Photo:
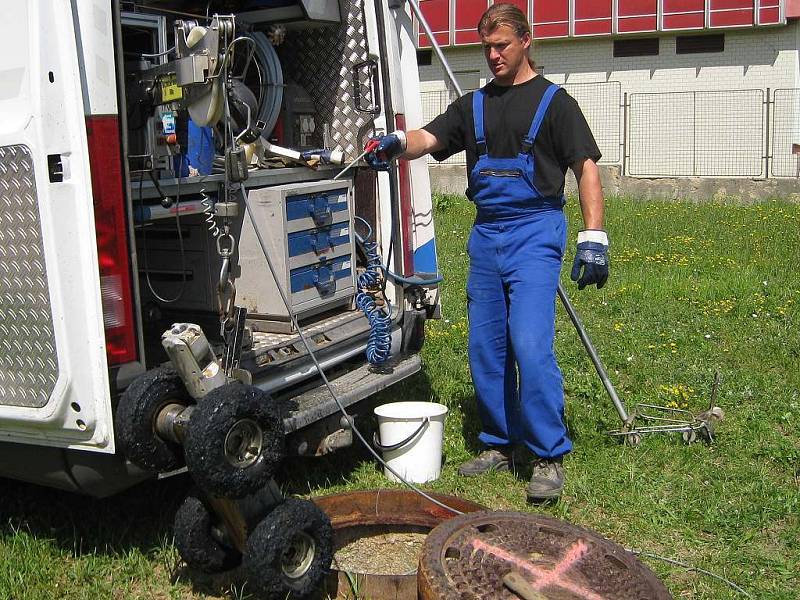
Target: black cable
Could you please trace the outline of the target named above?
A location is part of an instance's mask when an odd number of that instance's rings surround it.
[[[753,598],[750,594],[734,582],[722,576],[715,573],[678,560],[651,553],[629,548],[625,548],[626,551],[638,557],[656,559],[672,565],[682,567],[690,571],[694,571],[713,578],[726,584],[732,589],[748,598]]]
[[[276,289],[284,305],[287,309],[292,324],[325,385],[340,411],[350,424],[353,432],[361,443],[370,453],[381,464],[402,483],[421,496],[440,507],[457,515],[463,514],[461,511],[434,498],[403,477],[380,456],[355,425],[353,418],[347,411],[334,389],[317,358],[305,334],[302,330],[288,298],[283,288],[279,284]],[[254,213],[249,202],[249,197],[243,185],[239,183],[239,190],[244,201],[245,209],[253,224],[253,228],[259,245],[265,258],[270,272],[275,282],[280,281],[275,267],[272,261]]]
[[[145,209],[143,197],[143,183],[145,170],[140,172],[139,185],[139,204],[142,221],[143,251],[144,255],[143,264],[146,282],[149,290],[154,297],[159,301],[165,304],[171,304],[180,300],[185,293],[187,281],[185,251],[180,220],[180,190],[181,180],[180,173],[178,171],[176,199],[175,204],[176,210],[175,215],[176,225],[179,242],[179,250],[181,258],[181,267],[182,281],[180,289],[177,295],[171,299],[162,297],[155,289],[151,281],[150,276],[147,239],[147,228],[144,222],[145,213]],[[151,164],[151,168],[147,171],[163,201],[167,198],[161,190],[154,177]]]

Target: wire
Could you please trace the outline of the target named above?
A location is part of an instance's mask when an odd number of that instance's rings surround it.
[[[172,52],[177,48],[174,46],[162,52],[156,53],[130,53],[135,54],[144,58],[156,58],[167,55]]]
[[[412,286],[424,287],[438,284],[444,280],[444,276],[439,276],[429,279],[425,279],[414,276],[409,278],[401,275],[390,270],[393,241],[392,239],[389,246],[387,264],[385,265],[378,263],[378,267],[384,274],[384,279],[382,283],[382,291],[385,296],[385,289],[386,281],[390,280],[394,282]],[[368,231],[367,235],[363,238],[356,232],[357,241],[361,244],[364,249],[365,254],[369,255],[368,245],[373,244],[377,250],[377,243],[367,241],[373,236],[373,230],[370,224],[362,217],[356,216],[355,218],[361,222],[367,227]]]
[[[187,281],[185,251],[180,220],[180,200],[181,196],[180,189],[181,181],[180,172],[178,170],[176,199],[175,206],[175,216],[177,233],[179,241],[179,248],[181,259],[181,267],[182,281],[180,289],[177,295],[173,298],[166,298],[161,296],[155,289],[151,281],[148,257],[147,232],[147,228],[144,223],[142,224],[143,246],[144,258],[143,263],[146,283],[151,294],[159,301],[165,304],[171,304],[179,301],[184,295],[187,285]],[[143,197],[142,193],[144,176],[145,171],[141,171],[139,181],[139,198],[140,212],[143,220],[145,214]],[[161,196],[162,200],[166,199],[158,184],[155,179],[151,168],[147,172],[153,182],[155,187]]]
[[[650,558],[662,561],[667,563],[685,568],[691,571],[695,571],[718,580],[726,584],[734,590],[748,598],[752,598],[752,596],[742,588],[732,581],[710,571],[673,559],[661,556],[653,553],[645,552],[639,550],[626,548],[625,550],[633,555],[645,558]]]
[[[457,515],[464,513],[434,498],[404,478],[388,464],[383,459],[372,447],[355,425],[352,418],[347,412],[323,370],[305,335],[301,329],[284,290],[279,284],[276,289],[288,311],[290,319],[325,385],[337,405],[339,410],[349,422],[358,439],[374,458],[399,480],[413,491],[436,505]],[[258,242],[264,255],[271,274],[275,281],[279,281],[277,273],[260,230],[256,216],[252,210],[247,193],[244,186],[240,184],[239,189],[245,204],[245,208],[251,219]]]
[[[379,306],[373,295],[367,290],[379,288],[384,289],[384,283],[380,277],[381,259],[377,251],[378,243],[372,240],[372,229],[368,222],[360,216],[354,218],[364,224],[368,231],[364,239],[355,231],[356,239],[361,246],[366,257],[366,269],[357,277],[358,291],[355,298],[355,305],[365,313],[370,325],[370,333],[366,351],[367,359],[370,364],[378,366],[384,364],[391,356],[391,304],[385,296],[386,308]]]

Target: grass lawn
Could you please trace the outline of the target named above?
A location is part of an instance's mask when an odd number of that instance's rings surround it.
[[[611,277],[605,289],[577,291],[564,268],[564,283],[623,400],[629,406],[642,401],[699,411],[707,408],[714,371],[722,377],[717,403],[727,412],[715,444],[683,444],[679,436],[646,437],[639,448],[624,447],[603,432],[618,425],[615,411],[563,310],[559,307],[556,344],[567,395],[567,419],[576,449],[568,459],[566,493],[557,505],[542,508],[525,505],[524,479],[505,472],[467,481],[457,477],[456,466],[478,450],[474,441],[478,426],[466,358],[465,245],[474,212],[463,197],[436,197],[436,220],[441,269],[446,277],[442,290],[444,320],[428,323],[423,373],[384,394],[382,400],[411,399],[440,401],[450,408],[446,431],[444,474],[430,489],[459,495],[497,509],[542,511],[595,530],[625,546],[670,557],[719,574],[740,584],[755,598],[800,598],[800,337],[798,330],[800,231],[799,207],[778,202],[749,206],[643,202],[617,198],[608,201],[607,224],[612,242]],[[4,480],[0,494],[0,599],[186,598],[225,597],[226,584],[204,582],[181,569],[170,538],[171,518],[187,482],[180,480],[142,485],[118,497],[100,502]],[[333,458],[295,463],[282,481],[291,493],[316,495],[389,485],[363,451],[355,448]],[[742,598],[715,579],[645,558],[677,598]],[[576,201],[568,204],[572,241],[580,224]],[[230,597],[243,596],[234,584]]]

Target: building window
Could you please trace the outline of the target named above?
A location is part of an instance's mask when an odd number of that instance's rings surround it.
[[[430,66],[432,63],[432,50],[417,50],[417,60],[418,66]]]
[[[716,53],[724,51],[724,34],[714,34],[710,35],[698,35],[676,36],[676,54],[703,53]]]
[[[613,45],[613,57],[626,57],[649,56],[654,56],[659,54],[659,38],[655,37],[653,38],[644,38],[622,39],[614,40]]]

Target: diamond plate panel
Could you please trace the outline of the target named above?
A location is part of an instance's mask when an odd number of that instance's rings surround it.
[[[57,380],[58,368],[38,205],[32,158],[28,147],[23,145],[0,146],[0,405],[40,408],[46,405]]]
[[[342,23],[338,25],[288,32],[284,42],[278,48],[285,79],[293,80],[304,88],[311,96],[318,110],[314,143],[322,147],[324,127],[326,123],[330,128],[331,144],[342,149],[351,160],[360,154],[365,139],[372,131],[372,116],[356,110],[353,95],[352,71],[354,66],[367,60],[368,54],[364,19],[360,2],[346,1],[342,3],[343,16]],[[362,104],[366,105],[372,102],[369,86],[362,81],[360,88]]]

